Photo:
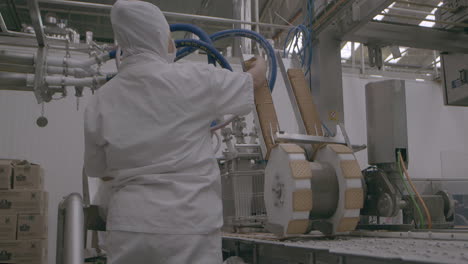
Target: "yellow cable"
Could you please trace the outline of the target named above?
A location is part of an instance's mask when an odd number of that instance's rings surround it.
[[[415,187],[410,177],[404,162],[404,161],[400,151],[398,154],[400,161],[400,163],[403,169],[405,175],[410,185],[424,209],[427,219],[428,229],[432,229],[432,219],[428,209],[425,202],[423,200],[419,193]]]

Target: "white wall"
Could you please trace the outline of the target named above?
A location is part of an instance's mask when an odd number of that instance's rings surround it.
[[[49,120],[49,125],[41,129],[34,124],[41,108],[36,102],[33,93],[22,92],[0,91],[0,158],[22,158],[41,164],[46,170],[45,189],[50,193],[49,214],[49,263],[55,263],[56,216],[58,203],[66,194],[82,191],[81,173],[83,150],[83,112],[89,92],[81,102],[80,111],[76,111],[75,99],[71,94],[66,98],[46,105],[46,115]],[[415,177],[441,177],[441,152],[468,153],[468,108],[444,107],[440,88],[436,83],[407,81],[408,120],[410,157],[410,173]],[[344,80],[345,111],[346,127],[353,144],[366,144],[366,131],[364,87],[369,80],[345,75]],[[278,113],[281,128],[294,133],[297,129],[285,89],[279,85],[273,95]],[[458,167],[457,171],[467,171],[468,160],[462,158],[448,167]],[[367,165],[367,152],[362,150],[358,155],[362,168]],[[443,175],[447,177],[463,177],[463,175]],[[112,65],[108,65],[105,69],[112,71]],[[278,83],[283,82],[279,78]]]

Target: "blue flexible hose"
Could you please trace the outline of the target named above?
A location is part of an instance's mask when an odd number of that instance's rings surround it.
[[[182,40],[175,40],[176,48],[187,47],[193,48],[200,49],[204,51],[210,56],[214,57],[215,59],[221,66],[222,67],[231,71],[233,71],[232,67],[230,65],[226,59],[211,45],[207,43],[200,40],[190,39],[184,39]],[[176,57],[176,61],[182,58],[180,58],[180,57]]]
[[[266,50],[269,60],[269,87],[272,92],[276,81],[277,73],[277,64],[275,55],[273,47],[270,44],[263,36],[254,31],[243,29],[234,29],[232,30],[227,30],[218,32],[210,36],[211,40],[214,42],[225,38],[232,37],[246,37],[252,39],[257,42]],[[186,48],[177,52],[177,57],[180,58],[184,57],[196,50],[192,48]]]
[[[172,32],[181,31],[190,32],[196,35],[200,38],[200,40],[212,45],[212,41],[209,35],[204,31],[200,28],[191,24],[187,24],[179,23],[177,24],[171,24],[170,27],[170,31]],[[208,55],[208,63],[213,64],[215,64],[216,59]]]

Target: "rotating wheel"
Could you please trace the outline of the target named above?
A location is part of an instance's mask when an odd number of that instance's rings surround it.
[[[273,149],[265,172],[265,201],[268,220],[267,229],[281,237],[308,233],[313,229],[318,230],[326,234],[338,234],[354,230],[359,220],[360,209],[363,207],[364,193],[362,182],[362,175],[358,164],[351,149],[342,145],[328,145],[318,151],[316,160],[312,162],[308,161],[302,148],[294,144],[280,144]]]

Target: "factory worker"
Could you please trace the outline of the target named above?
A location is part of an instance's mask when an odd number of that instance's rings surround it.
[[[227,114],[243,115],[249,113],[254,105],[254,87],[259,87],[265,78],[266,65],[263,59],[257,59],[250,73],[232,72],[206,64],[174,63],[175,49],[168,24],[161,11],[151,3],[136,1],[118,1],[112,8],[111,19],[115,36],[123,52],[123,59],[118,75],[97,91],[96,95],[92,97],[85,111],[85,171],[89,177],[111,178],[112,190],[107,213],[107,251],[110,264],[149,264],[156,263],[183,264],[187,263],[218,264],[222,262],[220,228],[222,224],[222,212],[220,174],[213,152],[210,128],[211,120]]]

